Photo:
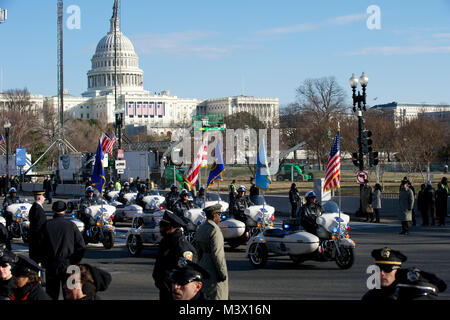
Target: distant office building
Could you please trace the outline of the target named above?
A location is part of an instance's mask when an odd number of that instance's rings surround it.
[[[373,106],[370,110],[377,110],[382,112],[384,117],[390,120],[395,121],[396,126],[400,126],[404,122],[416,118],[421,114],[429,117],[438,118],[448,119],[450,115],[450,105],[442,104],[409,103],[392,102],[392,103],[377,105]]]

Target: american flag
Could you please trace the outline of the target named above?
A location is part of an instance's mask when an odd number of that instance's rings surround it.
[[[112,154],[113,150],[113,146],[116,141],[116,137],[114,133],[113,133],[110,138],[107,134],[103,133],[102,135],[101,142],[102,152]]]
[[[326,169],[325,178],[325,182],[323,190],[328,191],[336,188],[340,188],[340,165],[341,167],[340,158],[340,131],[338,131],[335,136],[329,156]]]
[[[5,142],[5,141],[2,135],[0,135],[0,145],[4,144]]]
[[[142,102],[137,102],[136,107],[136,114],[138,117],[142,117]]]
[[[144,117],[148,117],[148,102],[143,102],[142,112],[144,116]]]
[[[161,117],[159,118],[163,117],[164,113],[164,104],[162,102],[158,102],[157,105],[157,111],[158,117]]]
[[[134,103],[132,102],[128,102],[127,114],[129,117],[133,117],[135,112]]]
[[[155,107],[154,102],[150,102],[149,105],[149,109],[148,113],[150,117],[154,117],[154,111]]]

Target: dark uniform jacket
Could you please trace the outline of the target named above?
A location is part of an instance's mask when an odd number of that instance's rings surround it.
[[[10,300],[13,291],[14,285],[14,279],[12,276],[11,279],[7,280],[0,280],[0,301],[6,300]]]
[[[89,206],[97,205],[101,203],[100,199],[96,196],[90,197],[85,196],[81,201],[80,203],[79,210],[79,216],[81,221],[87,226],[84,227],[88,228],[89,225],[95,223],[95,221],[90,215],[85,213],[86,208],[91,207]]]
[[[306,204],[301,207],[299,212],[300,214],[301,224],[307,232],[317,235],[317,227],[316,218],[321,215],[324,211],[321,205],[317,203],[315,203],[315,204],[311,202]]]
[[[26,284],[24,287],[20,288],[15,288],[11,297],[11,300],[22,301],[28,301],[47,300],[51,300],[51,299],[47,294],[40,284],[30,285],[32,284]]]
[[[85,243],[80,232],[72,221],[64,219],[64,215],[55,215],[53,219],[46,222],[42,227],[40,246],[41,250],[41,258],[44,266],[47,270],[47,272],[56,273],[69,265],[79,263],[84,256],[85,248]]]
[[[108,187],[110,186],[106,187],[103,194],[105,199],[108,201],[111,201],[112,199],[112,198],[108,196],[108,193],[112,191],[115,191],[115,187],[114,186],[112,187]]]
[[[175,191],[170,191],[170,192],[166,194],[165,199],[167,209],[172,210],[173,210],[173,206],[179,197],[179,193],[178,191],[174,192]]]
[[[45,212],[42,206],[38,202],[34,202],[29,212],[30,229],[29,230],[29,255],[32,260],[39,262],[39,246],[38,244],[40,231],[42,226],[47,220]]]
[[[169,280],[169,275],[172,270],[176,268],[183,259],[191,258],[193,262],[197,263],[198,257],[197,251],[192,244],[187,241],[181,229],[177,229],[174,233],[164,236],[159,244],[159,248],[152,276],[155,282],[156,287],[160,290],[161,299],[172,299],[171,294],[171,284]]]
[[[134,191],[130,189],[126,190],[123,188],[122,188],[118,196],[118,199],[117,200],[123,204],[127,204],[128,202],[129,201],[124,198],[124,195],[130,193],[134,193]]]
[[[245,223],[246,221],[246,217],[243,210],[255,204],[246,196],[243,197],[237,196],[234,201],[230,211],[234,216],[237,219]]]
[[[17,203],[19,203],[21,202],[19,197],[18,196],[12,197],[11,196],[7,196],[7,198],[6,196],[3,202],[3,207],[5,208],[9,205]]]
[[[143,192],[139,192],[136,198],[136,204],[144,208],[145,210],[145,203],[143,202],[143,198],[147,196],[152,195],[151,192],[147,191]]]
[[[174,204],[173,209],[173,213],[180,217],[184,219],[184,213],[189,210],[193,208],[193,206],[190,201],[185,202],[181,200],[179,200]]]
[[[367,292],[362,298],[362,301],[383,301],[396,300],[395,292],[396,288],[397,282],[394,281],[394,283],[387,287],[383,287],[379,289],[372,289]]]

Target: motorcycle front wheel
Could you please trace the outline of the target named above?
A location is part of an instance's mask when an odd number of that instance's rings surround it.
[[[340,247],[339,250],[340,248],[341,255],[336,255],[336,263],[340,269],[347,269],[351,268],[354,263],[354,252],[353,248]]]
[[[114,235],[112,231],[110,231],[104,234],[104,238],[102,243],[105,249],[109,250],[110,249],[114,246]]]
[[[140,237],[136,235],[130,235],[127,239],[126,248],[127,246],[128,251],[131,256],[135,257],[139,256],[142,250],[143,245]]]
[[[249,251],[249,261],[252,266],[256,268],[260,268],[264,267],[267,262],[268,258],[268,250],[265,244],[259,243],[254,243],[250,246]]]

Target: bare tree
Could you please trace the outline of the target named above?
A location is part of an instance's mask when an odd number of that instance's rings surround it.
[[[306,148],[312,151],[317,159],[320,168],[323,168],[327,160],[330,149],[330,140],[332,140],[337,127],[337,122],[349,107],[345,103],[345,94],[343,89],[339,85],[334,77],[326,77],[317,79],[307,79],[296,89],[300,115],[296,122],[299,131],[298,138],[302,141],[306,141]]]
[[[448,142],[447,126],[443,123],[435,119],[419,115],[417,118],[405,121],[403,126],[399,127],[396,141],[396,146],[399,153],[398,158],[405,163],[404,164],[409,172],[418,171],[423,172],[426,167],[427,173],[427,179],[429,178],[430,166],[432,162],[438,158],[439,152]]]

